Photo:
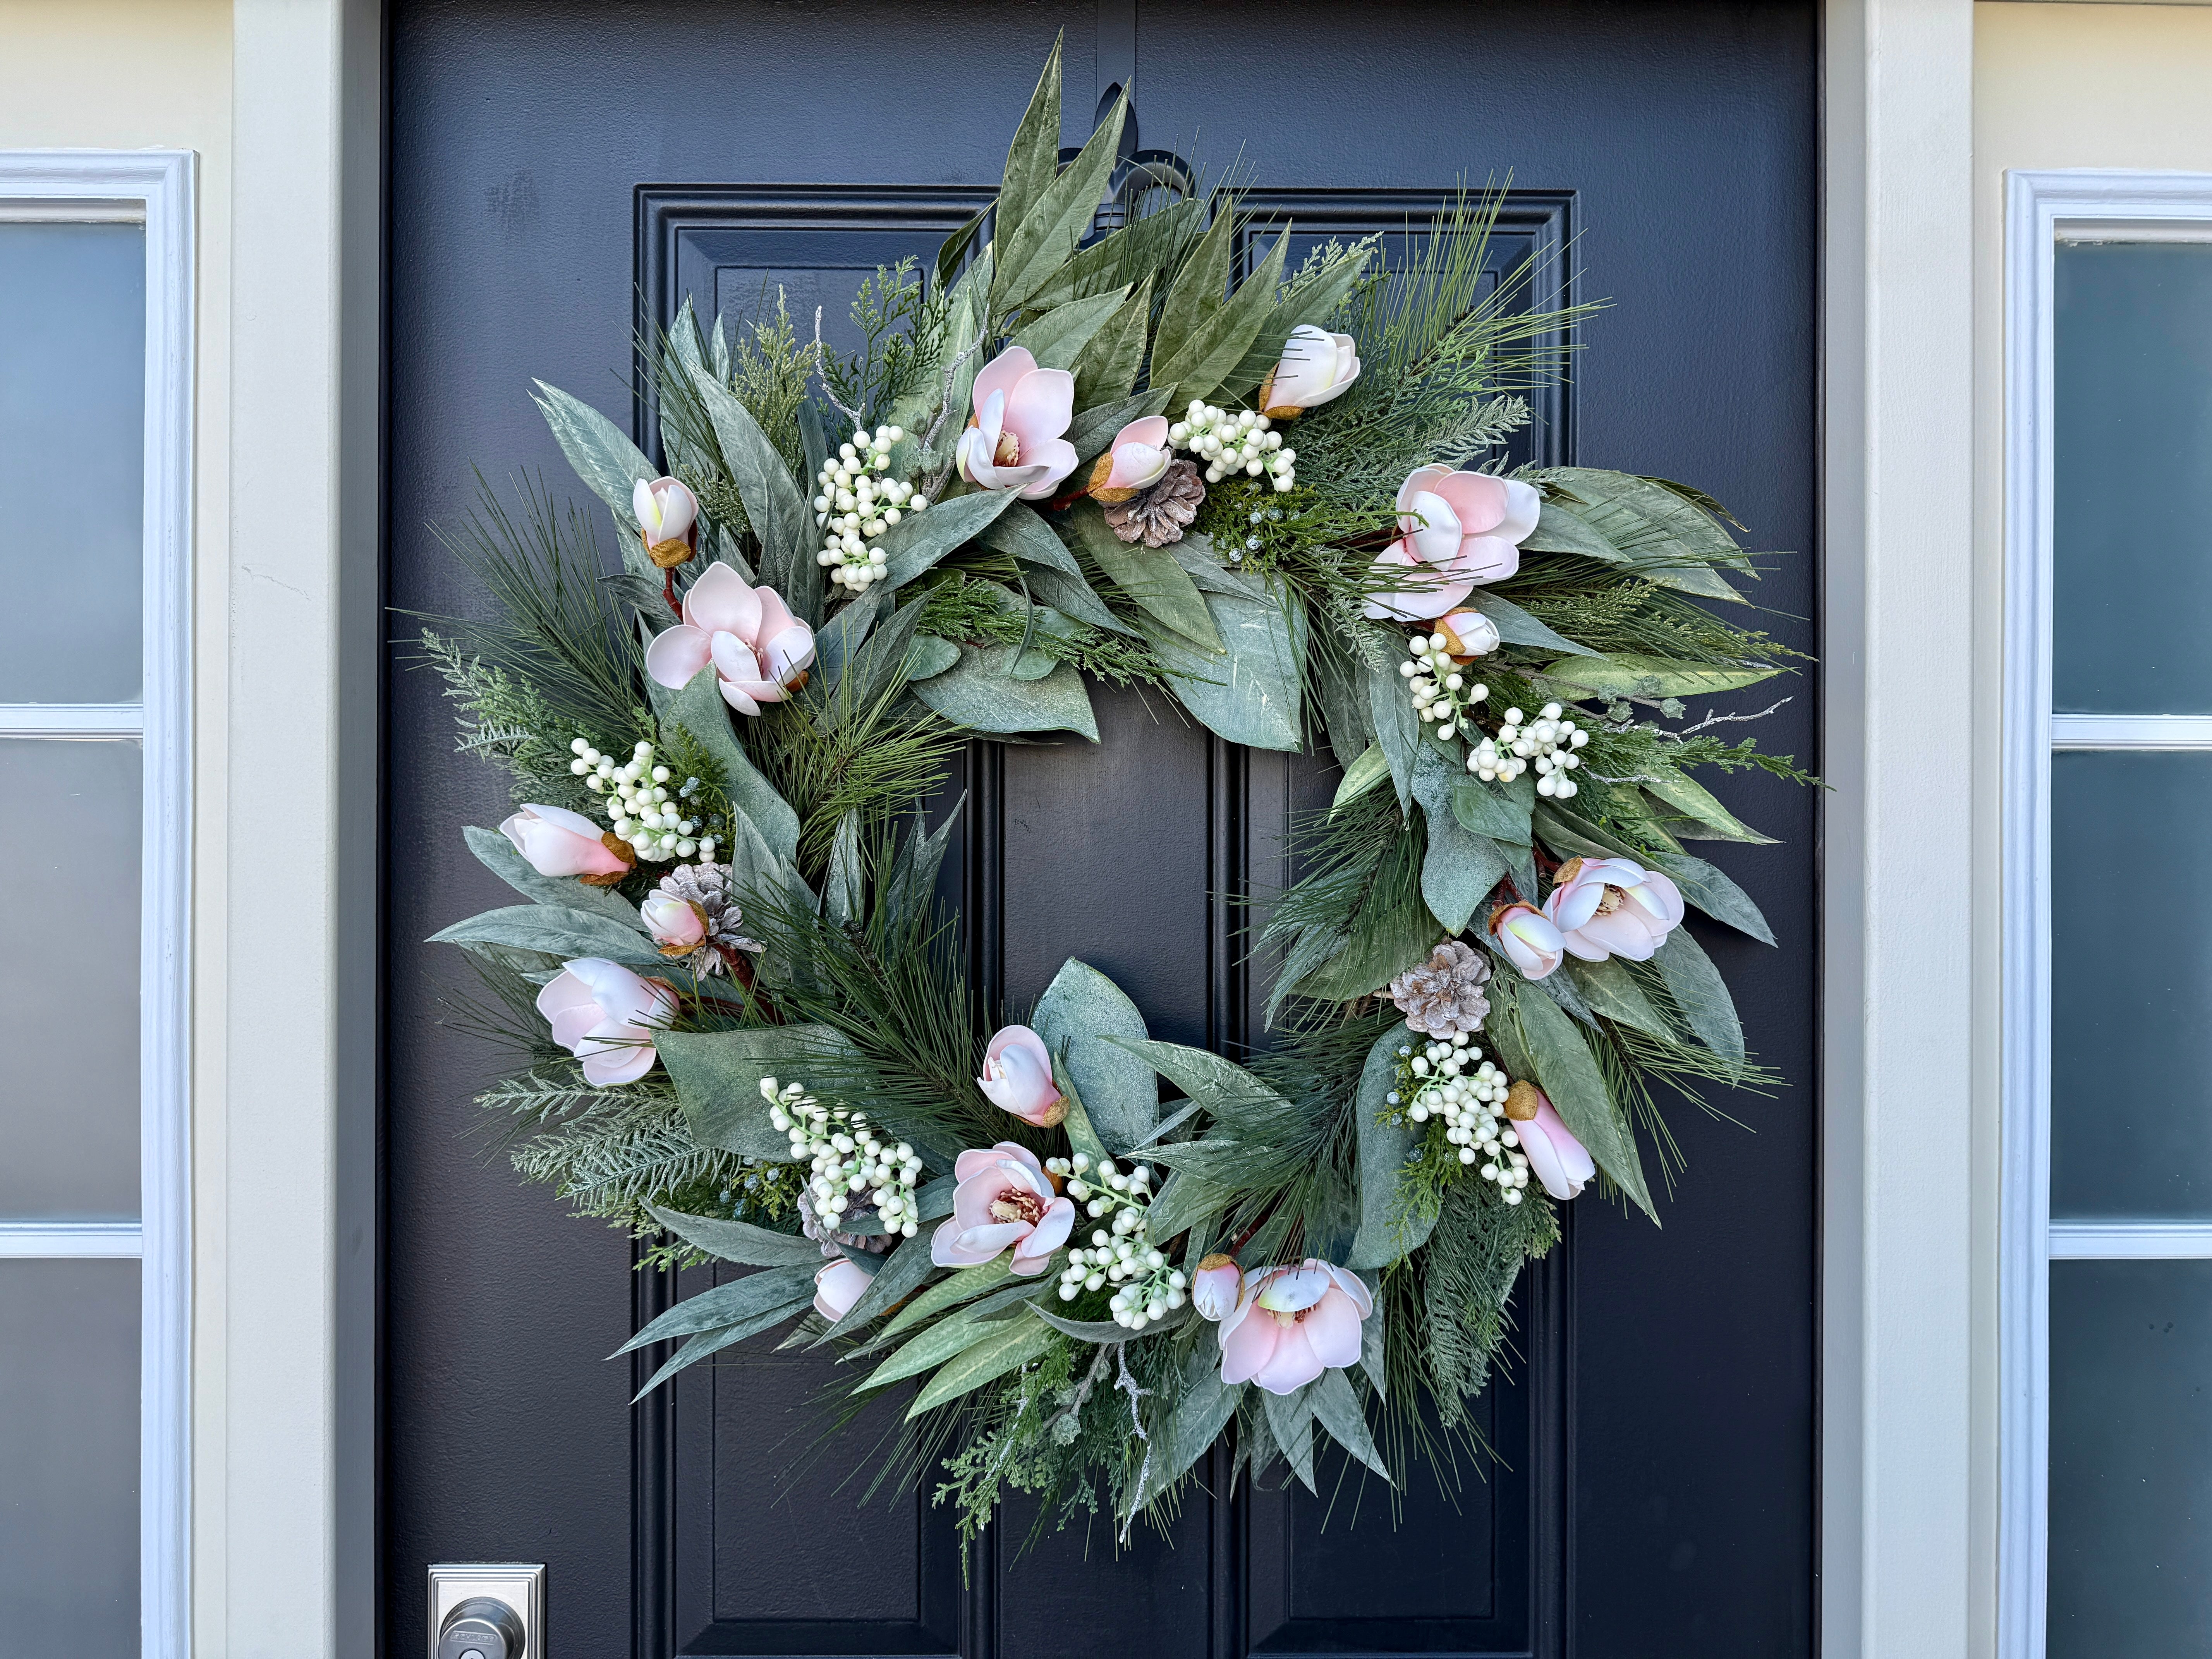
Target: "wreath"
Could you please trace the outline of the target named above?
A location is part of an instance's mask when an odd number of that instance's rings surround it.
[[[682,1340],[646,1389],[753,1337],[841,1352],[840,1411],[910,1383],[896,1457],[978,1529],[1007,1486],[1042,1498],[1038,1516],[1163,1516],[1217,1437],[1255,1480],[1280,1461],[1310,1486],[1318,1433],[1394,1485],[1414,1455],[1479,1446],[1467,1409],[1498,1359],[1518,1269],[1559,1238],[1558,1207],[1590,1188],[1653,1211],[1640,1145],[1671,1157],[1655,1090],[1765,1084],[1686,909],[1772,944],[1756,906],[1685,840],[1761,841],[1692,775],[1747,768],[1810,781],[1681,702],[1768,679],[1792,653],[1723,615],[1753,569],[1717,503],[1679,483],[1584,467],[1504,469],[1500,457],[1580,312],[1527,308],[1528,272],[1486,280],[1496,196],[1451,201],[1396,270],[1376,240],[1324,243],[1291,270],[1284,234],[1235,282],[1256,227],[1226,190],[1138,198],[1119,228],[1093,230],[1116,173],[1126,98],[1064,166],[1056,46],[1012,143],[996,202],[946,240],[927,281],[908,261],[859,283],[849,354],[794,327],[781,296],[732,330],[690,311],[641,343],[666,471],[584,402],[540,382],[536,398],[570,463],[615,519],[623,570],[604,576],[595,520],[531,487],[514,510],[491,498],[449,544],[497,601],[492,621],[435,621],[422,640],[459,708],[461,747],[508,769],[519,809],[469,847],[526,901],[446,928],[483,975],[465,1018],[521,1052],[480,1103],[510,1128],[514,1164],[587,1214],[634,1229],[648,1265],[722,1261],[746,1270],[653,1320],[623,1352]],[[1252,940],[1273,970],[1269,1048],[1243,1061],[1153,1038],[1133,1000],[1096,968],[1070,959],[1018,1024],[981,1006],[935,882],[951,826],[922,811],[971,736],[1097,735],[1085,678],[1162,694],[1231,743],[1291,751],[1323,741],[1342,768],[1333,804],[1292,830],[1297,869]]]

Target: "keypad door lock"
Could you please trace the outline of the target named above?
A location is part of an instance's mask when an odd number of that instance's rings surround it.
[[[447,1563],[429,1567],[428,1659],[544,1659],[544,1566],[528,1564]]]

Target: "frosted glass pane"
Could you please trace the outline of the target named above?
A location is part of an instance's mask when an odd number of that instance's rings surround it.
[[[139,1213],[138,942],[141,750],[136,740],[68,740],[0,738],[0,1019],[5,1020],[5,1061],[0,1092],[0,1218],[135,1218]]]
[[[2212,714],[2212,518],[2205,506],[2212,498],[2212,244],[2063,246],[2057,249],[2055,331],[2055,707],[2063,712]]]
[[[2054,1218],[2212,1218],[2212,884],[2191,878],[2198,854],[2212,839],[2212,754],[2106,752],[2054,755],[2052,780],[2052,1212]]]
[[[139,1652],[138,1538],[139,1266],[135,1261],[0,1261],[0,1654],[9,1656],[128,1656]]]
[[[0,702],[131,702],[140,697],[140,589],[145,303],[143,228],[133,224],[0,224]]]
[[[2212,1261],[2064,1261],[2051,1263],[2048,1659],[2170,1659],[2212,1652]]]

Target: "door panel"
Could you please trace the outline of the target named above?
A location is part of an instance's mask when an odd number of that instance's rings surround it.
[[[492,1061],[436,1018],[469,977],[459,954],[412,943],[500,897],[458,835],[507,811],[491,770],[450,752],[439,689],[397,653],[390,686],[386,1626],[393,1654],[412,1653],[431,1559],[547,1560],[554,1655],[931,1653],[995,1656],[1291,1652],[1778,1656],[1811,1651],[1813,1261],[1811,803],[1751,781],[1720,793],[1786,843],[1720,853],[1774,922],[1780,951],[1699,933],[1735,984],[1753,1047],[1793,1085],[1773,1101],[1725,1100],[1755,1134],[1681,1106],[1671,1118],[1691,1164],[1658,1232],[1592,1201],[1516,1297],[1522,1361],[1483,1402],[1497,1463],[1443,1493],[1425,1468],[1395,1507],[1373,1483],[1231,1494],[1221,1467],[1162,1539],[1079,1522],[1027,1544],[1030,1516],[1011,1512],[963,1567],[933,1483],[856,1508],[872,1470],[870,1425],[822,1442],[811,1401],[824,1358],[742,1350],[631,1409],[642,1368],[601,1361],[653,1312],[711,1277],[632,1274],[627,1245],[514,1181],[466,1099]],[[527,470],[574,492],[525,392],[540,376],[651,432],[629,396],[633,323],[785,291],[796,326],[836,340],[851,280],[878,262],[929,252],[994,186],[1007,137],[1055,32],[1066,29],[1067,143],[1080,142],[1099,64],[1134,65],[1141,142],[1218,167],[1239,152],[1295,241],[1379,230],[1401,246],[1455,183],[1513,177],[1496,266],[1547,252],[1551,281],[1619,305],[1589,325],[1571,384],[1547,393],[1521,459],[1584,461],[1695,480],[1752,525],[1753,545],[1810,548],[1813,471],[1814,11],[1808,5],[854,5],[399,3],[392,44],[390,589],[395,606],[439,612],[481,605],[426,530],[468,509],[473,462],[496,481]],[[966,801],[945,878],[986,990],[1024,1001],[1073,953],[1131,988],[1158,1036],[1234,1050],[1255,1038],[1265,966],[1244,961],[1245,902],[1282,884],[1281,828],[1332,787],[1311,761],[1231,750],[1155,698],[1097,694],[1103,744],[972,745],[946,793]],[[1766,573],[1771,630],[1809,650],[1813,568],[1800,556]],[[1760,729],[1763,747],[1809,756],[1814,711],[1805,691]]]

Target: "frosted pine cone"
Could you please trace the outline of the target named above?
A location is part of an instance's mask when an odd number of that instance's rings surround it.
[[[1146,546],[1156,548],[1180,540],[1206,498],[1206,489],[1194,462],[1176,459],[1158,483],[1126,501],[1104,506],[1104,519],[1125,544],[1141,540]]]
[[[730,886],[730,866],[704,862],[675,867],[641,908],[665,955],[678,955],[687,943],[694,947],[682,956],[686,968],[697,975],[726,972],[729,959],[738,950],[761,951],[766,947],[740,932],[741,911]]]
[[[1392,981],[1388,988],[1392,1001],[1406,1015],[1408,1026],[1431,1037],[1447,1040],[1455,1034],[1479,1030],[1490,1008],[1482,988],[1492,975],[1488,963],[1474,949],[1460,940],[1449,940],[1438,946],[1426,963],[1405,971]]]
[[[837,1244],[873,1254],[887,1252],[898,1239],[888,1232],[862,1235],[825,1227],[812,1207],[809,1194],[802,1191],[796,1201],[803,1235],[820,1244],[824,1256],[836,1256]],[[853,1219],[878,1214],[875,1206],[863,1198],[845,1213]]]

